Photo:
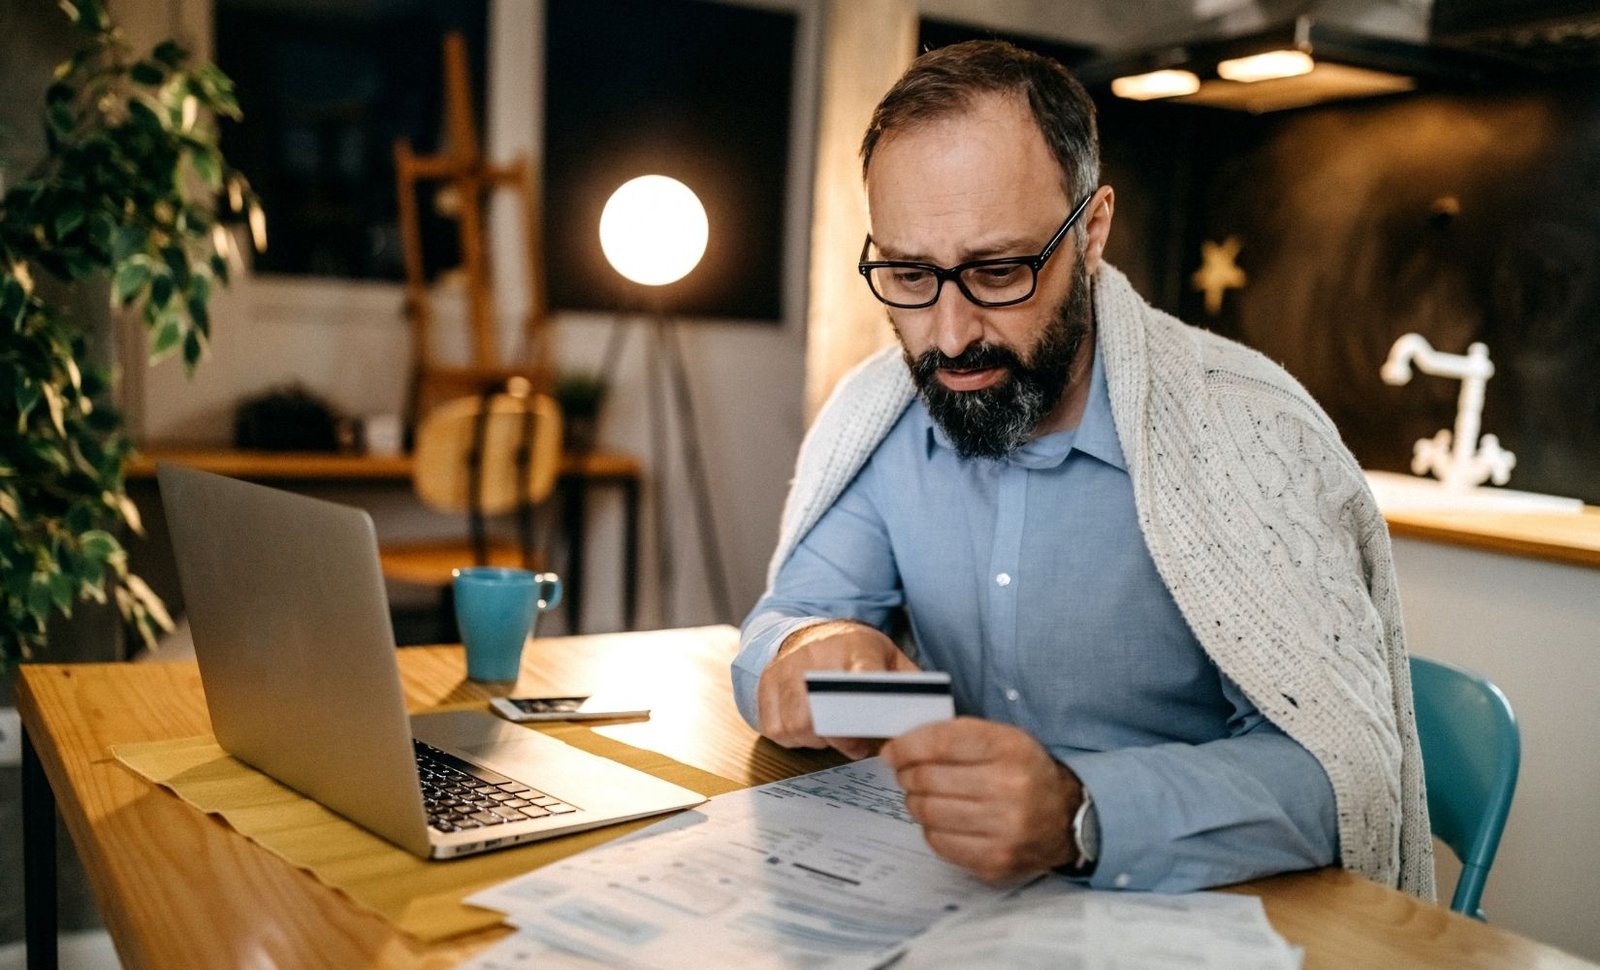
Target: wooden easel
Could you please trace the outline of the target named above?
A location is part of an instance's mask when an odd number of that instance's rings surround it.
[[[514,377],[527,377],[537,391],[548,391],[553,385],[537,195],[537,172],[525,155],[501,166],[488,163],[481,152],[469,94],[466,44],[460,33],[450,33],[443,42],[448,148],[432,156],[415,155],[407,138],[398,139],[394,147],[406,282],[406,312],[412,328],[413,360],[407,407],[409,426],[413,428],[430,409],[451,398],[479,394]],[[455,191],[461,258],[466,281],[471,360],[464,363],[441,360],[434,345],[432,299],[425,276],[417,193],[419,185],[447,185]],[[517,196],[523,233],[528,302],[522,325],[520,352],[502,361],[486,241],[486,197],[495,189],[509,189]]]

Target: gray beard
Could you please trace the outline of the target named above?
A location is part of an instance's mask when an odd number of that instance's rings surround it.
[[[1080,258],[1075,267],[1071,288],[1026,359],[1005,345],[979,343],[971,345],[956,357],[948,357],[935,348],[913,357],[902,342],[904,358],[928,412],[961,458],[1004,459],[1027,441],[1062,398],[1071,382],[1071,365],[1088,334],[1093,312],[1088,276]],[[975,391],[952,391],[937,380],[937,373],[944,368],[968,370],[1001,367],[1009,371],[997,384]]]

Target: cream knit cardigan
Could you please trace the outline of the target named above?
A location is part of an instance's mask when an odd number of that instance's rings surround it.
[[[1187,325],[1147,305],[1116,269],[1104,265],[1094,278],[1097,328],[1115,424],[1128,466],[1141,529],[1155,565],[1203,649],[1269,719],[1318,758],[1335,792],[1342,863],[1348,869],[1430,900],[1435,896],[1432,848],[1406,654],[1387,529],[1357,463],[1342,444],[1330,419],[1291,376],[1256,351]],[[914,387],[894,345],[864,362],[842,380],[803,442],[767,584],[800,540],[848,485],[914,397]]]

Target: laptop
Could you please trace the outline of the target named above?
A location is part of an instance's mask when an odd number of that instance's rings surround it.
[[[230,754],[381,837],[423,858],[444,859],[495,849],[701,804],[705,797],[481,711],[461,710],[407,717],[373,521],[361,510],[165,463],[157,474],[209,712],[217,742]]]

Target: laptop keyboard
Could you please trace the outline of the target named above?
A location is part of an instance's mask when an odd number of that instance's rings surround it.
[[[555,797],[477,765],[468,762],[414,738],[414,748],[430,827],[442,832],[455,832],[572,813],[579,809]]]

